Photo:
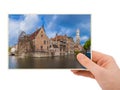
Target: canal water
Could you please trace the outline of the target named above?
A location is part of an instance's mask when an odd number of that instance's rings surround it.
[[[60,69],[64,68],[69,69],[74,68],[72,69],[77,68],[85,68],[75,59],[77,58],[73,55],[68,55],[66,56],[62,56],[50,57],[36,58],[20,58],[16,56],[9,56],[9,68],[12,69],[20,68],[23,69],[21,68],[25,69],[23,68],[28,69],[26,68],[30,69],[34,68],[49,69]]]

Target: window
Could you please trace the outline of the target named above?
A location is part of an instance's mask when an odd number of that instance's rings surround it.
[[[43,46],[41,46],[41,51],[43,48]]]
[[[33,49],[35,49],[35,45],[33,45]]]
[[[44,44],[46,44],[46,41],[44,39]]]
[[[43,35],[40,36],[43,37]]]

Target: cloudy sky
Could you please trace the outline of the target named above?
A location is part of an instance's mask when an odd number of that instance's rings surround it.
[[[52,15],[54,14],[47,14],[49,15],[45,14],[46,15],[42,14],[38,15],[40,14],[9,14],[8,19],[9,17],[9,46],[12,46],[16,44],[18,40],[19,34],[23,31],[24,31],[28,34],[29,34],[33,33],[36,29],[41,27],[43,24],[47,35],[49,38],[54,37],[58,32],[58,35],[63,35],[67,34],[66,35],[74,38],[74,42],[76,40],[75,37],[77,28],[78,29],[80,30],[80,42],[82,45],[84,44],[86,40],[90,38],[91,30],[91,16],[88,14],[67,14],[69,15],[65,14],[58,14]]]

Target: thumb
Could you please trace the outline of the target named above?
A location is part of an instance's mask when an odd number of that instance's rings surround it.
[[[83,54],[79,53],[77,56],[77,58],[80,64],[81,64],[89,70],[93,75],[97,74],[97,72],[99,72],[101,68],[101,67],[96,64],[86,56]]]

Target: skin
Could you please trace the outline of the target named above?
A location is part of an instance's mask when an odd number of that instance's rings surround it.
[[[92,54],[92,60],[91,60],[85,56],[86,55],[80,53],[80,54],[77,55],[77,58],[80,63],[88,69],[86,71],[82,70],[71,70],[74,74],[83,76],[92,78],[96,80],[102,89],[103,90],[120,90],[120,70],[115,61],[111,56],[103,54],[99,52],[93,51]]]

